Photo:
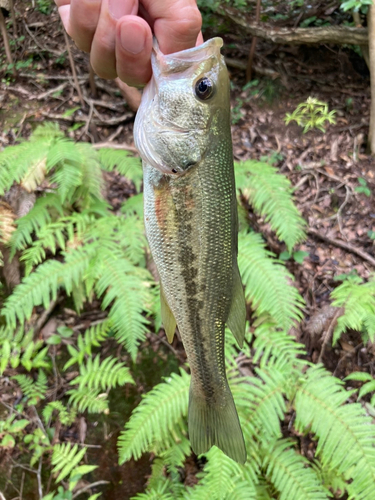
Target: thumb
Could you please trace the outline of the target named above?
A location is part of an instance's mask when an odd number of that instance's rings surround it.
[[[194,0],[143,0],[142,4],[153,26],[153,30],[158,42],[161,51],[166,54],[181,51],[195,46],[201,29],[202,21],[201,15]]]

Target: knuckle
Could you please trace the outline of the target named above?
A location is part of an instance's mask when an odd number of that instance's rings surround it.
[[[188,7],[183,12],[183,16],[180,16],[180,18],[175,24],[175,31],[181,36],[191,37],[193,33],[196,36],[200,32],[202,25],[202,18],[200,13],[198,9],[194,7]]]

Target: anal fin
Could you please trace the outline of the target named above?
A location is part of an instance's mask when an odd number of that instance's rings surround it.
[[[244,340],[246,327],[246,306],[243,287],[238,267],[237,264],[233,271],[233,279],[232,302],[228,318],[226,323],[234,336],[240,348],[242,348]]]
[[[168,341],[170,344],[172,343],[176,327],[176,321],[172,312],[167,302],[161,283],[160,284],[160,290],[161,312],[161,316],[164,327]]]

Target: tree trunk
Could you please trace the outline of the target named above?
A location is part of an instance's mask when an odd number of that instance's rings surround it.
[[[1,8],[0,9],[0,30],[3,38],[6,56],[8,61],[8,63],[12,65],[12,70],[13,76],[17,76],[15,67],[14,65],[10,47],[8,34],[7,32],[4,15],[3,14]]]
[[[369,63],[371,86],[371,97],[370,118],[370,122],[369,135],[368,142],[371,155],[375,155],[375,18],[374,20],[375,12],[375,0],[373,0],[373,4],[369,8],[368,14],[369,44]]]

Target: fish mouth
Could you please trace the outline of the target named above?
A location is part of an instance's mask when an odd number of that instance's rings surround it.
[[[182,71],[191,65],[192,62],[197,63],[203,61],[212,56],[221,57],[220,50],[223,45],[223,41],[220,37],[216,37],[209,40],[198,46],[188,49],[170,54],[163,54],[160,49],[156,39],[154,36],[153,45],[152,63],[154,75],[160,72],[164,74],[169,73],[174,73]]]

